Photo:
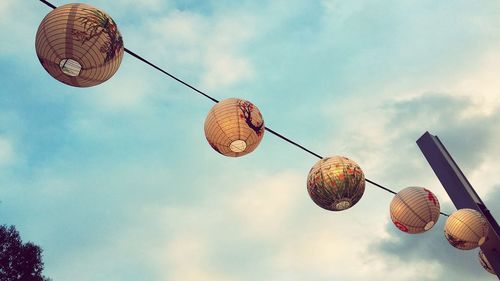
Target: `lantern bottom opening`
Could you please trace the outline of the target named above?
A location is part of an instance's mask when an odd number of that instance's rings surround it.
[[[351,202],[347,200],[342,200],[338,201],[334,203],[335,205],[335,209],[338,210],[344,210],[349,208],[350,206],[351,208]]]
[[[480,246],[483,245],[486,240],[486,236],[485,238],[484,236],[480,238],[478,242],[479,247]]]
[[[231,141],[230,147],[229,145],[230,150],[237,153],[245,151],[245,150],[247,146],[246,142],[242,140],[236,140],[232,142]]]
[[[430,229],[434,226],[435,222],[433,221],[431,221],[427,223],[424,227],[424,228],[426,231]]]
[[[81,64],[77,61],[70,58],[65,58],[60,61],[59,65],[62,72],[67,75],[70,76],[74,77],[79,76],[80,72],[82,68]]]

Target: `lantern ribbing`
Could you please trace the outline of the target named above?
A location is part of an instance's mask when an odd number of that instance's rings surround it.
[[[220,101],[209,95],[186,82],[172,74],[159,67],[136,53],[124,47],[124,51],[132,56],[159,71],[178,82],[216,103]],[[292,140],[288,138],[266,126],[265,130],[283,140],[322,160],[323,157]],[[365,181],[381,189],[393,194],[397,194],[396,192],[373,181],[366,178],[365,177]],[[45,0],[38,0],[53,9],[56,9],[56,6],[49,2]],[[447,213],[440,212],[441,215],[449,217]]]
[[[46,71],[57,80],[68,85],[76,87],[91,87],[102,83],[112,77],[120,66],[124,51],[122,37],[114,20],[104,11],[83,3],[72,3],[60,6],[47,14],[41,22],[36,34],[35,47],[38,59]]]
[[[394,197],[390,204],[389,212],[394,225],[400,230],[407,233],[412,234],[422,233],[432,228],[439,218],[440,205],[438,200],[432,192],[426,188],[413,186],[400,190]]]
[[[446,220],[444,232],[446,238],[450,244],[456,248],[464,250],[470,250],[478,247],[484,244],[486,241],[489,230],[489,226],[487,220],[483,217],[481,213],[476,210],[467,208],[463,208],[455,212]]]

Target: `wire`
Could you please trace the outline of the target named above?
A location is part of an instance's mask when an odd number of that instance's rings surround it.
[[[323,159],[323,157],[312,151],[297,143],[278,133],[270,128],[266,126],[265,129],[276,136],[305,151],[314,156],[318,158]]]
[[[47,1],[43,0],[40,0],[40,1],[53,9],[57,8],[56,7],[56,6]]]
[[[178,82],[216,103],[220,101],[209,95],[186,82],[163,69],[159,67],[143,57],[132,51],[124,47],[124,51],[139,60],[154,68],[159,71]],[[266,126],[265,129],[272,134],[293,145],[318,158],[323,160],[323,157],[292,140],[288,138]],[[393,194],[397,194],[396,192],[373,181],[366,178],[365,177],[365,181],[381,189]],[[55,10],[56,6],[45,0],[38,0]],[[448,214],[441,212],[439,213],[445,216],[449,216]]]
[[[384,190],[393,194],[397,194],[396,192],[385,187],[377,183],[365,178],[365,181],[371,183],[371,184],[380,188]]]
[[[220,102],[218,100],[199,90],[193,86],[171,74],[159,67],[134,52],[126,48],[125,47],[125,51],[134,57],[147,64],[161,72],[180,83],[211,100],[216,103]]]

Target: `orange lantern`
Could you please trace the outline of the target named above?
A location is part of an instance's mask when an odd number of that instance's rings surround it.
[[[456,248],[464,250],[470,250],[482,245],[486,240],[489,226],[485,218],[477,211],[473,209],[466,209],[461,209],[455,212],[446,220],[445,227],[445,235],[449,243]]]
[[[35,45],[37,55],[42,65],[51,76],[60,81],[71,86],[82,87],[95,86],[109,79],[118,69],[122,59],[124,51],[123,40],[113,19],[104,12],[86,4],[66,4],[51,11],[42,21],[37,31]]]
[[[212,107],[206,118],[204,128],[206,139],[214,150],[226,156],[237,157],[242,156],[251,152],[256,148],[262,139],[265,129],[263,118],[258,108],[248,101],[242,99],[230,98],[221,101]]]
[[[398,229],[404,232],[412,234],[421,233],[426,231],[432,228],[438,220],[440,213],[440,206],[436,197],[432,192],[425,188],[419,187],[407,187],[396,194],[390,204],[390,211],[391,219]]]
[[[308,176],[307,185],[308,192],[311,198],[318,206],[331,211],[339,211],[347,209],[356,204],[361,198],[364,192],[365,186],[365,177],[360,167],[353,161],[345,157],[337,156],[325,158],[318,161],[311,169]]]

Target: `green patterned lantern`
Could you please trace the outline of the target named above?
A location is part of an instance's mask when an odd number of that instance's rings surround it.
[[[345,157],[337,156],[322,159],[315,164],[311,169],[308,176],[307,185],[308,192],[312,200],[319,206],[327,210],[334,211],[339,211],[347,209],[356,204],[361,198],[364,192],[365,186],[365,177],[359,165],[353,161]]]

